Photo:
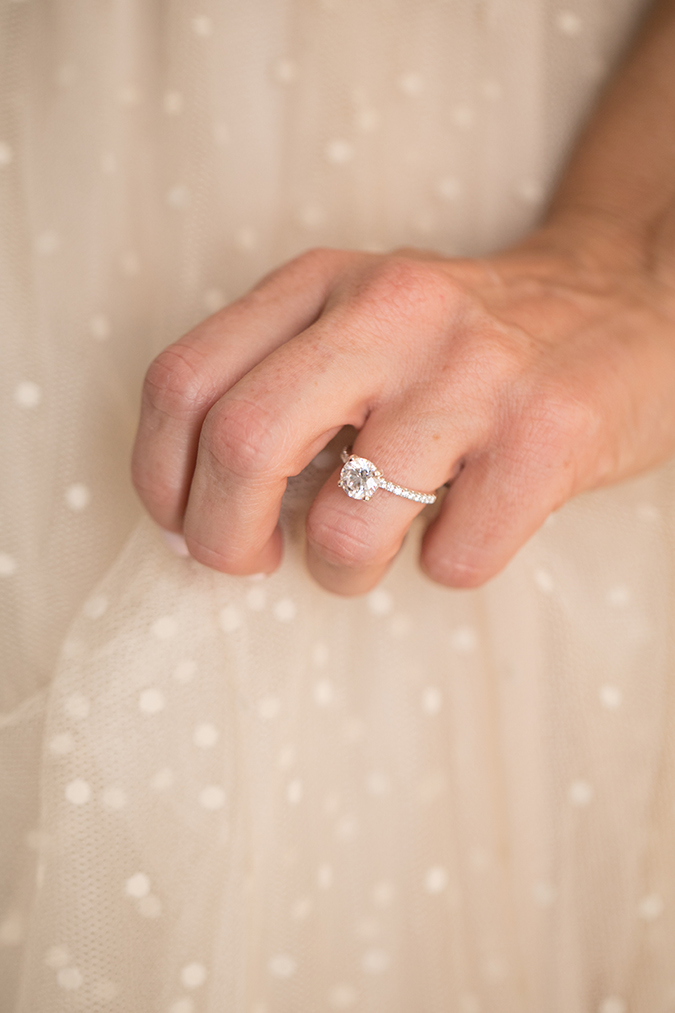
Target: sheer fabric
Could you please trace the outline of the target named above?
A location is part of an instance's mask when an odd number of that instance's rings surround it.
[[[675,1009],[675,689],[673,681],[674,466],[578,499],[554,515],[500,576],[478,592],[453,592],[426,581],[415,564],[420,521],[383,584],[363,600],[340,600],[315,587],[303,569],[303,511],[336,460],[338,440],[291,484],[284,504],[285,558],[281,571],[267,579],[230,578],[171,552],[132,494],[127,470],[143,371],[157,350],[246,289],[272,267],[312,244],[377,249],[414,244],[463,255],[486,253],[518,237],[533,223],[595,93],[628,42],[645,4],[634,0],[586,0],[564,8],[551,0],[26,0],[0,3],[2,110],[0,119],[2,508],[0,588],[4,603],[0,721],[0,1006],[11,1013],[331,1013],[663,1013]]]

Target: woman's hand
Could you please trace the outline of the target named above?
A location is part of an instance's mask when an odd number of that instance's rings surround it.
[[[553,510],[579,492],[619,480],[658,463],[675,451],[675,287],[668,274],[624,238],[616,247],[597,220],[577,216],[541,230],[512,250],[484,260],[445,259],[427,252],[402,250],[388,256],[327,250],[310,251],[271,274],[251,292],[163,351],[148,369],[133,463],[134,485],[153,518],[165,528],[184,533],[191,554],[202,563],[234,575],[274,570],[282,553],[278,516],[287,477],[299,473],[345,423],[359,430],[353,452],[374,462],[388,479],[414,489],[428,491],[452,483],[422,542],[422,565],[432,579],[453,587],[475,587],[497,574]],[[342,594],[360,594],[372,588],[385,572],[421,506],[379,490],[370,502],[352,501],[337,485],[337,470],[318,494],[307,517],[308,565],[321,585]]]

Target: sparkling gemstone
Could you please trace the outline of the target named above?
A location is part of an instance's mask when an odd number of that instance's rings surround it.
[[[374,464],[366,459],[351,456],[342,469],[339,482],[340,487],[352,498],[362,500],[370,499],[379,486],[379,473]]]

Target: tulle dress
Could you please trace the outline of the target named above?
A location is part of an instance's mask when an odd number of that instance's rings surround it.
[[[422,518],[381,586],[362,599],[340,600],[311,583],[303,564],[303,513],[337,460],[338,440],[290,484],[284,505],[285,559],[278,573],[264,579],[228,577],[172,552],[131,491],[129,461],[144,370],[157,351],[289,257],[315,244],[381,251],[409,244],[461,255],[484,254],[518,238],[535,222],[593,97],[628,44],[646,3],[630,0],[3,0],[0,4],[0,325],[2,674],[0,708],[0,1008],[8,1013],[661,1013],[675,1010],[675,697],[673,643],[675,472],[672,464],[614,488],[581,496],[555,514],[499,577],[477,591],[451,591],[427,581],[415,563]]]

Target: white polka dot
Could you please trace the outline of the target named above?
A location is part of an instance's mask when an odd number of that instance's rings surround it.
[[[557,13],[555,20],[556,26],[561,33],[570,36],[576,36],[582,31],[583,23],[581,18],[577,13],[567,10],[562,10]]]
[[[424,89],[424,80],[421,74],[411,71],[401,75],[396,82],[398,90],[403,94],[409,97],[414,97],[420,95]]]
[[[162,904],[160,898],[153,894],[149,894],[138,900],[137,909],[140,915],[145,918],[152,919],[160,917],[162,913]]]
[[[626,1002],[618,996],[608,996],[602,1000],[598,1007],[598,1013],[627,1013],[628,1008]]]
[[[0,141],[0,167],[4,167],[8,165],[13,161],[14,155],[12,148],[6,141]]]
[[[391,791],[391,782],[388,776],[380,771],[375,770],[370,772],[366,778],[366,787],[368,792],[375,796],[381,796],[387,794]]]
[[[391,905],[395,897],[396,892],[396,888],[393,882],[386,880],[382,880],[375,884],[372,889],[371,894],[373,903],[378,907],[387,907]]]
[[[327,707],[334,703],[335,699],[335,690],[333,685],[329,679],[325,678],[319,680],[314,684],[313,691],[313,696],[315,704],[320,707]]]
[[[543,593],[549,593],[553,591],[554,585],[553,579],[549,573],[542,569],[537,569],[534,574],[534,579],[537,586]]]
[[[184,97],[178,90],[168,90],[163,97],[163,106],[164,112],[168,115],[178,115],[184,110]]]
[[[207,971],[205,965],[199,962],[193,962],[184,966],[180,973],[180,979],[183,986],[190,989],[199,987],[205,982],[207,975]]]
[[[107,340],[110,336],[112,332],[112,324],[108,317],[102,313],[96,313],[89,319],[89,330],[92,338],[97,341],[102,342]]]
[[[142,691],[139,696],[138,705],[141,712],[147,714],[156,714],[165,708],[166,704],[165,697],[161,690],[154,688],[149,688]]]
[[[450,635],[449,639],[451,648],[459,653],[471,653],[476,649],[478,642],[478,637],[476,631],[468,626],[456,628]]]
[[[515,192],[517,197],[525,204],[534,206],[540,203],[544,197],[544,187],[540,181],[532,179],[525,179],[517,184]]]
[[[348,843],[354,840],[359,835],[359,825],[355,816],[351,815],[344,815],[338,821],[336,825],[336,835],[343,843]]]
[[[435,189],[438,196],[445,201],[453,201],[459,198],[462,191],[462,187],[460,181],[456,177],[444,176],[437,181]]]
[[[393,599],[391,593],[384,589],[378,588],[368,594],[367,599],[368,607],[373,614],[378,615],[384,615],[390,613],[393,607]]]
[[[166,202],[168,206],[175,210],[183,210],[189,206],[190,200],[190,194],[188,188],[182,184],[176,184],[169,189],[166,194]]]
[[[451,110],[450,115],[453,124],[459,128],[463,129],[467,129],[474,123],[474,110],[469,106],[465,104],[458,104]]]
[[[314,204],[309,204],[301,207],[296,214],[300,225],[309,230],[314,230],[321,226],[326,221],[326,213],[322,208]]]
[[[117,171],[118,165],[117,159],[114,153],[110,152],[103,152],[100,159],[100,166],[103,173],[107,175],[112,175]]]
[[[335,165],[345,164],[352,160],[354,156],[354,149],[352,144],[347,140],[337,138],[329,141],[325,146],[324,154],[327,161]]]
[[[295,901],[291,909],[291,917],[295,920],[299,921],[304,920],[308,917],[311,912],[313,904],[311,897],[302,897]]]
[[[289,782],[287,786],[286,794],[288,802],[292,804],[299,804],[303,796],[303,787],[301,779],[296,778]]]
[[[358,998],[358,994],[354,988],[350,985],[341,983],[333,987],[330,991],[328,997],[328,1001],[331,1007],[335,1009],[348,1009],[354,1006]]]
[[[296,617],[297,611],[297,606],[294,601],[289,598],[282,598],[274,605],[273,612],[276,619],[282,622],[290,622]]]
[[[56,756],[65,756],[72,752],[75,748],[75,741],[73,736],[68,732],[55,734],[49,741],[49,749],[52,754]]]
[[[443,697],[439,688],[434,686],[427,686],[422,693],[422,708],[424,712],[430,715],[434,715],[438,713],[442,707]]]
[[[204,38],[209,37],[213,34],[214,28],[211,18],[205,15],[199,15],[192,18],[191,23],[192,31],[196,36]]]
[[[55,970],[67,966],[72,959],[68,950],[65,946],[55,945],[48,948],[45,955],[44,961],[45,965]]]
[[[57,233],[53,231],[45,231],[37,236],[35,240],[35,249],[38,254],[42,256],[52,256],[60,249],[61,241]]]
[[[268,970],[273,976],[281,978],[287,978],[292,976],[295,972],[297,968],[297,962],[293,957],[287,954],[278,954],[270,959],[268,963]]]
[[[189,683],[194,677],[197,671],[197,663],[192,659],[185,659],[177,664],[173,670],[172,675],[174,680],[179,683],[184,684]]]
[[[211,287],[204,292],[203,300],[203,304],[206,310],[210,313],[216,313],[226,305],[228,300],[224,293],[221,289],[215,287]]]
[[[234,238],[234,245],[240,250],[249,252],[255,249],[258,244],[258,235],[255,229],[249,226],[240,227],[235,233]]]
[[[71,509],[78,512],[84,510],[89,504],[91,500],[91,493],[88,487],[82,483],[74,483],[67,488],[65,494],[66,503]]]
[[[600,687],[599,692],[599,696],[602,706],[608,709],[616,709],[622,704],[622,692],[620,688],[614,685],[607,684]]]
[[[92,989],[92,994],[95,1000],[102,1002],[110,1002],[118,996],[120,990],[118,985],[114,982],[108,979],[103,979],[93,984]]]
[[[67,990],[78,990],[82,985],[84,980],[82,974],[77,967],[62,967],[57,974],[57,982],[59,986]]]
[[[273,695],[269,695],[262,698],[258,704],[258,715],[264,720],[271,720],[277,717],[279,713],[281,705],[280,699]]]
[[[660,916],[664,909],[664,902],[661,896],[657,893],[651,893],[641,899],[638,906],[638,913],[640,918],[649,921],[654,920]]]
[[[26,921],[23,915],[20,911],[12,911],[6,915],[0,924],[0,945],[5,946],[15,946],[20,944],[24,941],[26,934]]]
[[[231,136],[229,128],[227,124],[221,121],[214,123],[212,130],[213,141],[217,147],[222,148],[226,147],[230,143]]]
[[[102,804],[106,807],[113,810],[120,810],[126,806],[128,801],[126,792],[122,788],[113,786],[105,789],[101,798]]]
[[[355,112],[354,119],[354,124],[357,130],[363,133],[370,133],[374,131],[379,127],[381,120],[381,115],[377,109],[370,107],[362,107]]]
[[[606,597],[607,603],[614,607],[620,608],[625,606],[631,601],[631,593],[629,588],[625,585],[616,585],[608,590]]]
[[[591,803],[594,796],[594,790],[592,785],[586,780],[580,779],[573,781],[569,788],[569,799],[572,804],[579,806],[585,806]]]
[[[182,997],[171,1004],[168,1013],[194,1013],[195,1007],[192,998],[188,997]]]
[[[254,587],[246,592],[245,599],[247,606],[254,611],[260,611],[264,610],[266,602],[266,592],[264,588],[260,587]]]
[[[291,743],[288,743],[281,748],[278,758],[277,764],[280,769],[289,769],[295,763],[297,751],[295,745]]]
[[[142,97],[141,90],[135,85],[130,83],[120,87],[117,92],[117,99],[120,104],[131,107],[139,104]]]
[[[211,785],[203,788],[199,794],[199,802],[201,806],[208,810],[216,810],[221,808],[225,805],[226,797],[224,789],[218,785]]]
[[[476,995],[471,993],[464,993],[459,996],[459,1008],[458,1013],[481,1013],[481,1006],[480,1001]]]
[[[165,767],[157,771],[150,781],[150,785],[154,790],[161,791],[169,789],[173,786],[175,778],[173,771],[169,767]]]
[[[439,893],[446,889],[448,882],[448,874],[446,869],[442,866],[433,866],[427,870],[424,881],[424,885],[427,892],[433,894]]]
[[[178,631],[178,625],[175,619],[169,616],[162,616],[153,622],[151,626],[151,632],[154,637],[160,640],[167,640],[175,637]]]
[[[298,67],[296,63],[290,59],[286,58],[277,61],[273,68],[273,76],[278,83],[285,84],[290,83],[296,79],[298,75]]]
[[[15,387],[14,394],[14,400],[20,407],[31,408],[36,407],[42,399],[42,389],[37,383],[30,381],[22,381]]]
[[[104,595],[100,594],[91,597],[84,603],[82,611],[84,616],[93,620],[100,618],[106,611],[108,607],[108,598]]]
[[[83,719],[87,718],[90,712],[90,704],[88,699],[80,692],[75,692],[66,697],[63,706],[65,712],[70,716],[77,719]]]
[[[0,576],[6,577],[7,576],[11,576],[17,571],[17,564],[15,559],[9,554],[2,552],[0,555]]]
[[[227,605],[220,610],[219,617],[220,628],[226,633],[231,633],[242,627],[242,617],[241,613],[237,607],[233,605]]]
[[[126,880],[124,886],[124,891],[127,896],[137,899],[145,897],[150,893],[151,888],[151,884],[149,876],[142,872],[137,872]]]
[[[556,888],[550,882],[544,881],[538,881],[534,883],[532,888],[533,898],[536,905],[543,908],[548,907],[555,901],[557,894]]]
[[[334,878],[334,874],[332,866],[328,863],[322,863],[317,870],[317,884],[320,889],[324,890],[328,889],[332,886]]]
[[[365,972],[371,974],[379,974],[385,971],[389,966],[391,962],[390,954],[385,950],[378,948],[374,948],[365,952],[362,959],[362,967]]]
[[[327,645],[322,642],[318,642],[313,646],[311,656],[313,664],[317,667],[322,668],[326,665],[329,659],[329,650]]]
[[[215,725],[208,723],[203,723],[196,726],[193,733],[193,742],[198,748],[205,749],[213,748],[219,739],[219,732]]]

